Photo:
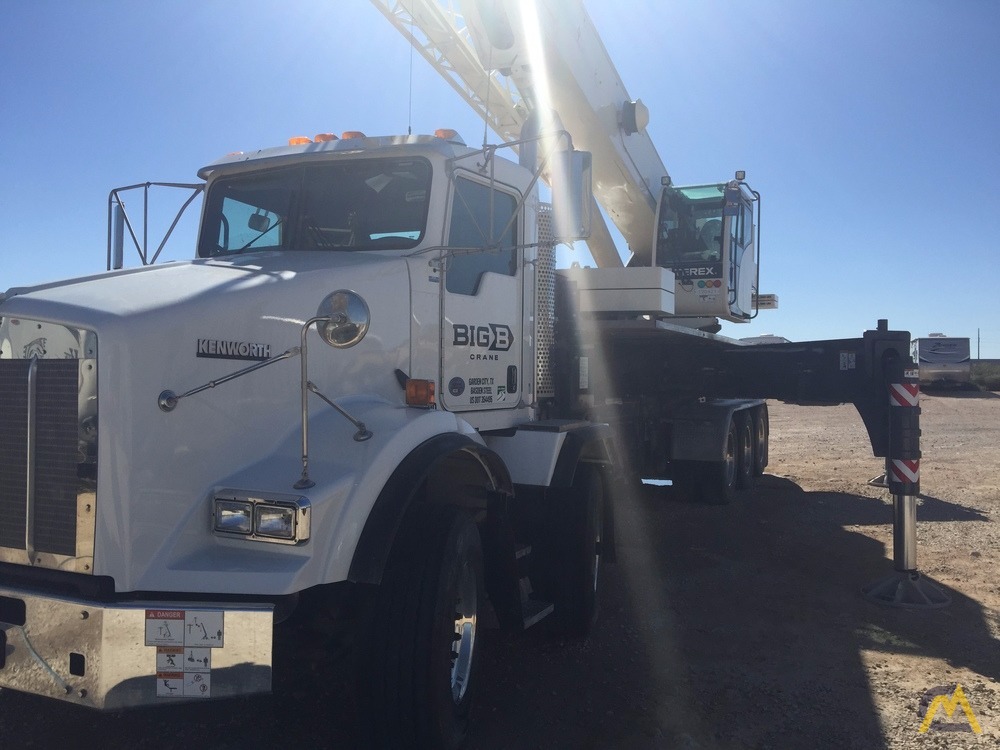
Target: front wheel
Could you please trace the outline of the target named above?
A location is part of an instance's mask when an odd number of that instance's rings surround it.
[[[478,529],[468,516],[453,506],[418,504],[409,509],[393,548],[377,597],[368,646],[359,676],[364,728],[376,748],[458,748],[467,732],[479,663],[479,613],[484,601],[482,548]]]
[[[553,626],[564,635],[581,636],[588,634],[596,620],[602,549],[605,494],[604,483],[600,470],[592,465],[582,464],[576,470],[571,492],[560,513],[564,522],[563,535],[559,543],[560,552],[554,600],[555,606]]]

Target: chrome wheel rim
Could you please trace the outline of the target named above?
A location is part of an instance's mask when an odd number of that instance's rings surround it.
[[[750,424],[746,424],[743,430],[743,437],[741,449],[741,459],[745,474],[752,472],[753,451],[752,434],[752,428]]]
[[[452,697],[456,704],[462,700],[469,687],[475,646],[477,626],[477,584],[475,572],[471,566],[465,564],[462,568],[457,588],[454,610],[454,629],[451,653],[451,681]]]
[[[727,486],[734,485],[736,478],[736,465],[737,461],[736,444],[736,437],[735,432],[730,432],[727,441],[727,448],[725,460],[725,475]]]

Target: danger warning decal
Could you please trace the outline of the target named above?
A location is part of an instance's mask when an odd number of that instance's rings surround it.
[[[211,697],[212,649],[224,649],[224,612],[209,610],[164,610],[150,609],[145,611],[145,646],[156,646],[155,663],[156,697]]]
[[[917,483],[919,480],[919,460],[892,459],[890,468],[892,477],[895,481],[902,483]]]
[[[896,383],[890,384],[889,393],[890,404],[894,406],[907,407],[914,407],[918,405],[919,397],[919,385],[915,383]]]

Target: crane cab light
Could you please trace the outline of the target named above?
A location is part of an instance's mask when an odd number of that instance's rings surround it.
[[[341,136],[341,139],[346,140],[358,138],[364,138],[367,136],[361,131],[344,131]]]
[[[466,145],[464,140],[456,130],[448,128],[441,128],[434,131],[434,137],[453,143],[461,145]]]
[[[735,173],[735,179],[740,182],[744,182],[746,178],[746,174],[744,170],[737,170]]]
[[[335,134],[331,133],[320,133],[315,136],[313,140],[315,143],[328,142],[338,140],[338,138]]]
[[[311,139],[305,136],[297,136],[289,138],[288,143],[289,146],[295,146],[308,144],[313,142]]]
[[[406,403],[408,406],[431,407],[436,404],[435,393],[435,386],[434,381],[411,378],[406,381]]]

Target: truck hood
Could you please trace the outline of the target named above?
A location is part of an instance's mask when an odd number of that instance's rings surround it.
[[[275,464],[271,486],[253,489],[287,491],[298,472],[297,460],[279,455],[281,445],[296,444],[302,421],[299,356],[231,378],[234,373],[299,346],[303,323],[316,315],[323,298],[336,290],[349,289],[367,300],[371,321],[365,338],[347,350],[327,347],[313,330],[308,335],[308,375],[325,396],[337,401],[360,399],[404,407],[396,370],[410,370],[411,293],[408,260],[376,253],[261,253],[225,260],[199,260],[127,270],[13,291],[0,305],[0,358],[78,359],[71,331],[89,330],[85,369],[96,382],[97,398],[86,408],[97,417],[97,518],[93,573],[112,576],[121,590],[159,585],[154,557],[175,542],[179,518],[194,518],[191,544],[214,544],[205,514],[216,482],[246,466]],[[160,408],[160,396],[167,391],[188,395],[169,413]],[[313,396],[307,405],[312,415],[331,413],[331,408]]]
[[[210,296],[255,290],[272,292],[277,288],[298,285],[309,277],[318,275],[328,278],[330,274],[356,267],[379,265],[399,260],[370,254],[350,253],[285,252],[281,253],[258,253],[240,257],[176,262],[130,269],[54,282],[32,287],[16,287],[8,290],[2,299],[4,313],[88,327],[100,327],[103,321],[180,308],[190,315],[192,302]]]

